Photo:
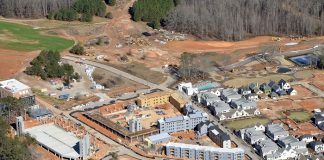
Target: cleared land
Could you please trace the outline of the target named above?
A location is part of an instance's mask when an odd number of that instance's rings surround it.
[[[62,51],[67,48],[71,47],[74,43],[74,41],[58,37],[45,35],[41,34],[40,30],[34,29],[30,26],[0,21],[0,48],[4,48],[9,49],[20,51],[31,51],[47,49]]]
[[[136,62],[131,62],[133,63],[119,64],[117,65],[107,64],[111,66],[138,77],[151,82],[154,83],[158,84],[162,83],[166,80],[166,76],[164,75],[160,72],[151,70],[151,69],[146,67],[145,64],[138,63]]]
[[[310,120],[311,119],[311,115],[307,112],[297,111],[292,111],[294,112],[289,112],[289,116],[288,117],[296,122],[306,122]]]
[[[270,80],[278,82],[280,79],[284,79],[284,80],[288,81],[292,79],[293,79],[293,77],[288,75],[269,75],[271,76],[267,76],[258,78],[236,78],[229,80],[224,83],[225,86],[232,87],[238,87],[236,88],[243,86],[243,85],[247,85],[251,83],[256,83],[260,84],[265,83],[269,83]]]
[[[230,121],[225,122],[225,125],[230,128],[233,129],[240,129],[245,128],[258,124],[266,125],[266,124],[270,123],[270,120],[266,118],[257,117],[253,117],[253,118],[242,119]]]

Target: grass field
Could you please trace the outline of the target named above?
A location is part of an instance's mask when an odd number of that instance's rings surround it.
[[[38,50],[49,49],[61,51],[72,46],[74,42],[75,41],[53,36],[44,35],[40,33],[40,30],[34,29],[30,26],[11,23],[0,21],[0,48],[9,49],[20,51],[33,51]]]
[[[288,117],[296,122],[306,122],[310,120],[311,119],[311,115],[307,112],[299,111],[292,111],[294,112],[289,112],[289,116]]]
[[[235,129],[240,129],[245,128],[258,124],[266,125],[266,124],[270,123],[270,120],[265,118],[258,117],[254,117],[252,118],[242,119],[230,121],[225,122],[225,124],[228,128]]]

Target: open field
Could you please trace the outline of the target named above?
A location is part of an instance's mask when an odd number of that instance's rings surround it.
[[[226,121],[225,124],[228,127],[232,129],[236,129],[234,130],[245,128],[258,124],[266,125],[271,122],[270,121],[270,120],[266,118],[258,117],[251,117],[253,118],[242,119],[230,121]]]
[[[310,120],[312,116],[307,112],[297,111],[291,111],[293,112],[288,112],[289,117],[288,115],[288,117],[296,122],[306,122]]]
[[[166,76],[160,72],[151,70],[152,69],[148,68],[143,64],[135,62],[131,62],[133,63],[128,63],[116,65],[108,64],[110,65],[125,72],[129,73],[140,78],[144,79],[153,83],[159,84],[164,82],[166,80]]]
[[[278,82],[281,79],[288,81],[293,79],[293,77],[288,75],[282,75],[276,74],[278,75],[271,75],[263,77],[255,78],[236,78],[229,80],[224,83],[225,86],[232,87],[238,87],[236,88],[243,86],[243,85],[247,85],[251,83],[256,83],[260,84],[265,83],[269,83],[270,79],[271,80]]]
[[[9,49],[21,51],[31,51],[47,49],[62,51],[67,48],[71,47],[74,43],[74,41],[58,37],[45,35],[41,34],[39,30],[33,29],[33,28],[29,26],[11,23],[0,21],[0,48],[4,48]]]

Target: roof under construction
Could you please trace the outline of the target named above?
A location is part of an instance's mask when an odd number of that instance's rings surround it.
[[[44,147],[50,150],[58,155],[63,158],[71,159],[75,159],[80,157],[79,151],[76,150],[80,140],[75,136],[59,127],[54,124],[43,124],[45,125],[40,125],[35,127],[29,128],[24,130],[25,133],[29,133],[32,137],[34,137],[39,144]]]

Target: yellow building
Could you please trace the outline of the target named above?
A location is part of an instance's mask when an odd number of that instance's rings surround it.
[[[165,104],[169,102],[169,97],[170,99],[171,93],[169,92],[155,92],[155,93],[144,95],[140,95],[138,99],[137,100],[137,105],[142,107],[146,107],[153,106],[161,105]]]
[[[180,111],[182,111],[182,107],[183,108],[185,104],[185,100],[180,95],[176,93],[175,93],[171,94],[171,95],[169,99],[169,102]]]

